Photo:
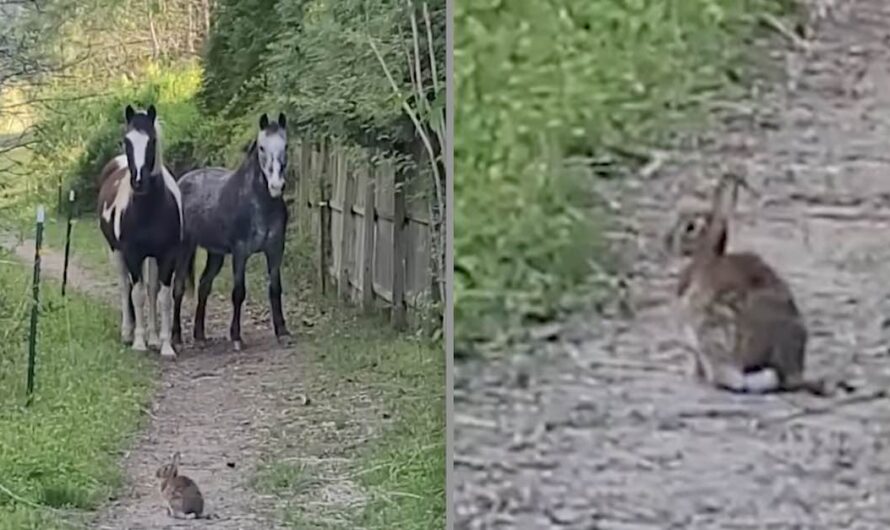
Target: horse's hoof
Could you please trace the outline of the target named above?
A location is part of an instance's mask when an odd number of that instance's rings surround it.
[[[290,346],[295,343],[295,339],[288,333],[284,334],[279,334],[277,337],[277,341],[280,346]]]
[[[241,340],[237,340],[233,341],[233,347],[234,351],[239,352],[243,350],[243,344]]]
[[[168,360],[174,360],[177,356],[176,352],[172,345],[168,343],[169,344],[164,344],[161,348],[160,353],[161,357]]]
[[[132,349],[136,351],[147,351],[148,348],[145,342],[144,338],[135,338],[132,344]]]
[[[148,346],[153,349],[160,349],[161,347],[161,342],[159,337],[155,336],[151,336],[148,340]]]

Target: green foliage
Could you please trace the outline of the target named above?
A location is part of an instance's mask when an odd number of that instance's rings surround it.
[[[218,125],[220,121],[204,118],[196,105],[195,97],[201,81],[201,69],[191,65],[169,70],[150,63],[138,84],[123,80],[111,86],[107,94],[100,97],[87,97],[74,99],[37,124],[34,156],[30,166],[34,174],[43,177],[36,180],[35,198],[52,196],[60,179],[64,188],[77,191],[77,205],[81,211],[94,209],[97,190],[97,179],[102,168],[109,160],[120,153],[124,122],[124,109],[128,103],[140,108],[155,103],[161,119],[165,162],[174,169],[218,160],[228,139],[224,135],[226,128]],[[46,98],[58,95],[55,89],[46,90]]]
[[[700,118],[701,102],[737,81],[745,40],[753,30],[752,15],[765,11],[780,11],[786,3],[769,0],[728,0],[632,1],[574,0],[502,2],[492,1],[457,3],[455,62],[456,89],[455,130],[455,329],[459,346],[494,337],[502,329],[521,326],[531,319],[550,318],[558,309],[561,296],[579,287],[587,272],[586,262],[599,260],[595,215],[591,215],[591,192],[595,185],[591,171],[568,170],[564,161],[570,157],[599,158],[618,147],[659,145],[670,142],[677,128]]]
[[[70,293],[67,299],[60,298],[58,284],[49,280],[43,284],[41,318],[39,326],[35,397],[33,404],[25,409],[25,379],[27,360],[27,333],[30,269],[19,265],[9,255],[0,255],[0,291],[9,295],[0,298],[0,400],[0,471],[3,486],[40,508],[18,503],[0,491],[0,528],[55,528],[62,525],[50,522],[58,516],[50,508],[94,510],[120,482],[117,452],[126,439],[138,427],[141,409],[150,393],[154,368],[144,357],[134,356],[119,345],[116,322],[113,313],[75,293]]]
[[[213,15],[213,30],[208,39],[205,61],[208,66],[200,97],[211,113],[223,113],[232,106],[241,111],[254,105],[262,88],[263,60],[267,47],[284,28],[292,29],[286,24],[270,24],[278,0],[220,0]],[[303,4],[299,1],[290,3],[297,5]]]
[[[254,0],[247,2],[224,0],[220,4],[209,43],[202,99],[209,110],[231,116],[253,116],[261,106],[281,108],[293,114],[293,123],[308,131],[347,138],[361,145],[378,145],[388,149],[405,150],[402,144],[414,141],[414,129],[403,113],[400,100],[396,95],[369,43],[373,38],[405,99],[412,93],[405,52],[413,49],[408,4],[400,1],[368,2],[357,0],[330,2],[323,0]],[[434,35],[438,83],[443,94],[445,83],[444,0],[433,0],[429,5]],[[432,87],[422,14],[418,3],[417,14],[420,33],[420,54],[428,96],[431,100],[437,97]],[[267,20],[274,16],[279,24],[270,28]]]

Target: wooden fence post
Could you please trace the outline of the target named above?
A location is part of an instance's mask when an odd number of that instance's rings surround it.
[[[356,177],[349,167],[348,162],[344,162],[345,191],[342,206],[342,232],[340,252],[340,264],[339,293],[342,298],[349,299],[351,296],[352,290],[350,282],[352,275],[352,268],[346,259],[349,254],[351,242],[354,251],[354,243],[348,235],[354,231],[352,227],[355,225],[353,209],[355,201],[357,188]]]
[[[393,227],[393,242],[392,259],[393,263],[392,288],[392,304],[391,321],[394,327],[399,330],[403,329],[406,325],[405,290],[405,244],[404,229],[406,221],[405,186],[405,170],[398,167],[394,173],[394,204]]]
[[[375,201],[375,184],[376,176],[374,156],[374,152],[370,149],[368,159],[367,178],[365,190],[365,199],[363,225],[364,251],[363,255],[362,298],[363,309],[367,314],[374,309],[374,292],[373,281],[375,253],[376,206]]]
[[[309,193],[309,181],[312,169],[311,170],[312,144],[305,135],[301,140],[300,172],[297,178],[297,188],[298,186],[297,198],[299,206],[297,211],[299,232],[300,236],[311,232],[311,221],[309,217],[311,214],[311,197]]]
[[[322,137],[320,144],[320,153],[321,167],[319,173],[319,230],[320,234],[319,271],[319,278],[322,294],[326,294],[327,276],[327,240],[330,229],[329,222],[330,217],[328,214],[328,197],[326,193],[326,180],[328,172],[328,142],[326,137]]]

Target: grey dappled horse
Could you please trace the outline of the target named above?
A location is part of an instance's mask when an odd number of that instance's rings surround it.
[[[146,350],[144,305],[146,292],[145,282],[147,278],[150,313],[148,325],[148,345],[159,345],[161,355],[172,359],[176,354],[171,344],[172,296],[172,279],[183,236],[183,216],[180,192],[175,180],[163,163],[160,129],[155,107],[150,105],[145,112],[137,112],[128,104],[125,110],[127,127],[124,139],[125,154],[119,155],[106,164],[101,173],[98,203],[100,228],[113,254],[113,261],[118,268],[122,310],[121,336],[124,342],[131,342],[135,350]],[[158,280],[160,280],[161,333],[159,338],[154,327],[158,299]]]
[[[195,341],[206,340],[204,328],[206,301],[227,254],[232,254],[234,284],[232,294],[233,312],[229,335],[236,350],[241,350],[241,309],[245,296],[245,271],[248,258],[259,251],[265,253],[269,277],[269,294],[275,335],[279,338],[289,335],[282,312],[280,267],[284,250],[288,212],[283,197],[287,159],[286,117],[282,112],[276,122],[270,122],[266,114],[261,115],[256,139],[252,141],[240,166],[234,172],[224,168],[203,168],[186,173],[179,180],[186,222],[186,242],[177,269],[174,292],[174,343],[181,344],[181,303],[187,280],[192,281],[196,247],[203,247],[207,252],[207,262],[199,282],[194,331]]]

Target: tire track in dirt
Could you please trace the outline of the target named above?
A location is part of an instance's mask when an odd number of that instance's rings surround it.
[[[697,385],[684,374],[688,363],[669,303],[678,267],[659,254],[662,232],[682,196],[708,193],[715,165],[728,162],[747,165],[751,183],[761,194],[759,201],[744,193],[729,245],[759,252],[789,279],[812,333],[807,355],[809,373],[843,377],[862,388],[886,388],[890,382],[890,285],[890,67],[890,4],[881,0],[853,0],[822,25],[808,55],[793,53],[787,60],[799,70],[789,87],[775,87],[752,108],[755,119],[730,119],[694,152],[678,153],[655,177],[606,191],[623,206],[634,244],[629,248],[631,317],[582,315],[565,324],[565,333],[531,357],[457,365],[455,445],[457,528],[687,529],[741,528],[890,529],[890,406],[885,399],[832,407],[835,402],[804,395],[738,396]]]
[[[264,300],[245,300],[243,327],[245,351],[235,353],[226,339],[232,305],[224,294],[213,294],[208,302],[207,323],[208,337],[217,337],[201,347],[190,342],[194,301],[186,297],[183,310],[183,335],[186,342],[175,362],[159,361],[161,375],[146,423],[122,459],[127,480],[121,493],[102,510],[91,528],[112,530],[146,530],[194,528],[253,530],[287,528],[278,523],[285,501],[258,493],[251,483],[261,459],[271,457],[283,448],[270,446],[272,438],[293,435],[298,438],[284,447],[289,459],[312,461],[315,489],[297,494],[295,499],[315,506],[318,513],[313,516],[311,508],[303,513],[339,525],[363,505],[364,495],[360,487],[343,473],[344,459],[332,440],[346,445],[367,437],[368,419],[377,416],[365,413],[375,405],[360,390],[337,381],[296,346],[279,345],[272,332]],[[168,461],[174,451],[182,452],[181,472],[196,480],[205,498],[205,511],[215,519],[179,520],[169,518],[157,487],[156,468]],[[119,304],[115,277],[100,277],[73,258],[69,266],[70,288],[96,297],[117,309]],[[27,264],[34,260],[34,241],[3,237],[0,243]],[[45,247],[41,254],[42,274],[61,279],[64,255]],[[332,424],[331,417],[359,419],[350,422],[347,429]],[[304,397],[315,396],[310,407]]]

